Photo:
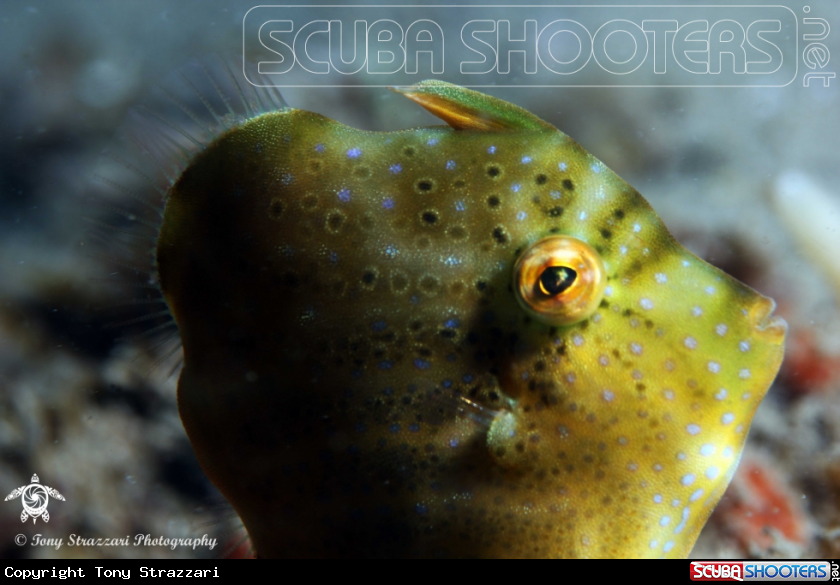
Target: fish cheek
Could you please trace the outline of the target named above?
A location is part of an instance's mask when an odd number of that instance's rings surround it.
[[[587,322],[559,330],[555,339],[542,338],[542,348],[517,362],[505,383],[517,385],[515,405],[495,419],[488,435],[488,448],[500,467],[544,480],[556,506],[570,506],[601,521],[580,524],[577,534],[598,534],[597,541],[615,556],[686,555],[733,473],[753,413],[779,365],[780,347],[753,337],[750,320],[741,307],[762,302],[760,296],[702,264],[688,272],[686,282],[703,285],[683,287],[671,280],[671,290],[664,288],[663,274],[683,264],[675,260],[675,267],[664,261],[652,275],[640,271],[627,283],[616,283],[607,300]],[[603,518],[625,518],[606,531]],[[747,378],[751,366],[762,372],[754,383]],[[701,303],[706,318],[694,317],[691,311]],[[652,282],[634,287],[629,283],[646,276]],[[540,338],[534,337],[533,348],[540,348]]]
[[[364,454],[364,478],[382,478],[370,494],[352,496],[361,508],[389,497],[395,507],[412,509],[417,499],[394,478],[393,465],[410,467],[416,463],[402,447],[425,450],[433,437],[447,429],[446,440],[469,444],[482,427],[473,423],[451,426],[454,415],[424,404],[429,379],[459,379],[468,368],[464,361],[448,362],[458,344],[438,334],[442,316],[453,309],[449,293],[451,283],[427,260],[393,258],[390,265],[373,257],[386,249],[388,230],[363,225],[362,218],[382,205],[356,186],[372,178],[357,177],[343,182],[349,201],[342,200],[341,187],[323,175],[318,189],[293,166],[276,173],[270,169],[282,166],[288,156],[279,151],[275,167],[245,165],[247,181],[240,184],[232,179],[237,173],[217,173],[239,149],[227,151],[224,139],[189,169],[172,191],[158,247],[162,287],[184,335],[185,364],[179,383],[179,410],[202,467],[240,513],[261,556],[311,556],[327,546],[319,538],[319,519],[328,518],[340,525],[348,515],[334,495],[362,483],[359,452]],[[423,227],[420,204],[405,231],[429,237],[427,255],[442,266],[433,249],[447,235],[441,226]],[[376,543],[375,549],[404,557],[407,543]],[[307,221],[319,229],[313,234],[300,226]],[[260,154],[272,154],[272,144],[264,144]],[[359,527],[357,539],[371,536]],[[283,185],[284,171],[295,178]]]

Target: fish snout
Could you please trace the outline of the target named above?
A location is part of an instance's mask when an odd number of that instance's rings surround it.
[[[787,332],[788,326],[784,318],[773,314],[776,308],[776,302],[772,299],[760,295],[758,299],[748,310],[748,318],[751,325],[757,336],[767,342],[775,345],[779,345],[783,344]]]

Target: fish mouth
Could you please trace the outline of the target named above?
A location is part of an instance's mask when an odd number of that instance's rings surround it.
[[[781,317],[773,314],[776,308],[776,304],[774,300],[766,297],[760,296],[759,300],[749,308],[748,317],[753,328],[761,338],[770,343],[781,345],[784,341],[788,326],[785,320]]]

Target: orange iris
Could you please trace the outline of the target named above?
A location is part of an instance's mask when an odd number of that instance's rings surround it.
[[[524,309],[539,319],[551,325],[567,325],[583,320],[594,313],[604,295],[607,280],[604,264],[597,252],[585,242],[571,236],[552,236],[536,242],[523,252],[514,267],[514,287],[518,300]]]

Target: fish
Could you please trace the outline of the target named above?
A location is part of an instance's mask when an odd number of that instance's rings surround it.
[[[779,370],[787,324],[774,313],[775,303],[680,246],[642,195],[564,133],[521,107],[473,90],[434,80],[392,89],[440,118],[447,125],[379,132],[363,131],[281,102],[278,93],[237,81],[234,97],[225,96],[217,77],[212,85],[225,107],[200,99],[217,125],[195,135],[168,187],[154,251],[155,276],[180,334],[184,357],[177,388],[179,414],[202,469],[240,515],[258,557],[685,558],[737,468],[753,415]]]

